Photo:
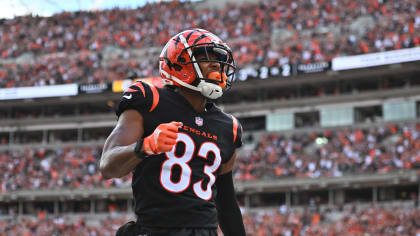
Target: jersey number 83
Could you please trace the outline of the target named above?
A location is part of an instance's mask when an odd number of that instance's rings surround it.
[[[186,190],[189,186],[191,182],[191,178],[192,170],[188,163],[192,160],[195,152],[195,143],[191,137],[184,133],[178,133],[177,143],[182,142],[185,146],[185,150],[183,154],[179,156],[176,155],[176,144],[170,152],[165,153],[167,160],[164,161],[162,165],[160,179],[161,185],[168,191],[175,193],[180,193]],[[193,190],[196,196],[202,199],[207,200],[211,199],[212,195],[212,186],[215,182],[216,178],[214,174],[221,164],[221,158],[220,149],[214,142],[203,142],[199,148],[197,155],[202,158],[206,159],[211,151],[214,155],[214,162],[210,165],[205,165],[203,171],[209,178],[209,182],[205,188],[202,187],[203,179],[193,183]],[[176,182],[171,180],[172,170],[175,165],[178,165],[181,169],[180,179]]]

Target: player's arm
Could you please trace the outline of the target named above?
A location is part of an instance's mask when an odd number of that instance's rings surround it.
[[[143,123],[143,116],[138,112],[134,110],[126,110],[119,117],[117,125],[107,139],[104,145],[100,162],[100,171],[103,177],[107,179],[110,178],[121,177],[126,175],[133,170],[136,165],[140,163],[141,159],[137,158],[134,154],[136,143],[142,137],[144,132]]]
[[[106,141],[103,150],[100,162],[100,170],[104,178],[113,178],[125,176],[133,170],[136,165],[140,163],[142,159],[148,156],[160,154],[160,153],[170,151],[176,143],[178,127],[183,124],[179,122],[175,122],[160,124],[152,134],[143,139],[142,139],[144,131],[143,120],[143,116],[138,112],[134,110],[125,110],[120,116],[116,126]],[[138,146],[137,151],[136,146]]]
[[[241,213],[236,197],[233,182],[232,171],[236,157],[236,150],[231,159],[226,163],[221,166],[221,170],[219,175],[216,181],[217,194],[216,201],[216,206],[218,214],[219,225],[221,229],[225,236],[244,236],[246,235],[242,217]]]
[[[144,137],[144,119],[142,114],[146,114],[153,111],[159,103],[159,92],[154,86],[138,81],[129,87],[124,93],[117,107],[116,113],[119,118],[116,126],[105,142],[99,166],[101,172],[104,178],[112,178],[125,176],[139,164],[143,158],[165,152],[170,151],[176,142],[178,128],[183,123],[175,122],[160,124],[151,135]]]

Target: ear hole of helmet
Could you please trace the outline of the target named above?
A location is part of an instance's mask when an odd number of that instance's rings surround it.
[[[172,65],[175,70],[177,71],[181,71],[183,67],[181,65],[174,63]]]
[[[177,60],[179,61],[177,62],[184,63],[186,62],[186,59],[183,57],[179,57]]]
[[[184,68],[182,66],[176,63],[172,63],[168,58],[166,58],[164,59],[170,70],[175,69],[173,70],[180,71]]]

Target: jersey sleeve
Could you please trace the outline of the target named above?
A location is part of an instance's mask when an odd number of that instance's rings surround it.
[[[242,142],[242,133],[243,131],[242,126],[238,120],[233,116],[232,115],[233,127],[233,141],[234,147],[235,149],[241,147],[243,143]]]
[[[116,114],[118,117],[126,110],[131,110],[129,109],[135,110],[142,114],[153,111],[155,108],[159,100],[159,94],[156,88],[152,85],[139,81],[138,81],[132,85],[126,90],[125,90],[116,110]]]
[[[233,153],[234,155],[236,149],[242,146],[242,127],[239,121],[232,115],[230,115],[231,117],[231,124],[230,128],[232,132],[230,134],[228,139],[230,144],[228,149],[226,158],[221,162],[223,163],[227,163],[233,157]]]

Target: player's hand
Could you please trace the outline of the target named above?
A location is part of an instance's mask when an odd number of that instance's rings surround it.
[[[150,135],[144,139],[143,144],[143,148],[144,152],[148,155],[154,155],[159,154],[165,152],[171,151],[173,147],[176,143],[178,128],[182,126],[182,122],[172,122],[168,123],[161,124],[156,127],[155,131]]]

